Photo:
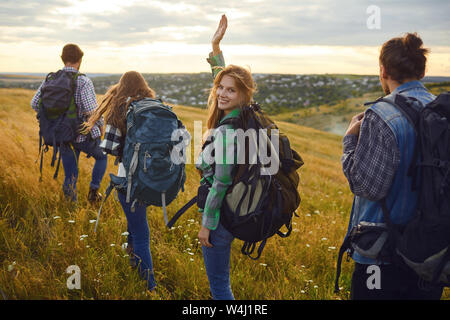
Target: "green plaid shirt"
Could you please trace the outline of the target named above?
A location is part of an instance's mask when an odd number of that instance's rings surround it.
[[[211,186],[204,209],[198,209],[203,213],[202,218],[202,225],[211,230],[215,230],[219,224],[220,216],[220,210],[227,190],[232,183],[233,179],[233,172],[236,162],[236,138],[231,139],[227,139],[227,134],[233,133],[234,129],[230,124],[226,124],[213,131],[215,155],[214,157],[215,171],[211,165],[210,153],[207,147],[200,155],[196,167],[202,171],[201,185],[208,182]],[[220,67],[225,65],[222,53],[213,57],[211,53],[207,61],[211,64],[213,78],[220,72]],[[219,122],[221,123],[228,118],[239,117],[240,109],[234,109]],[[233,159],[233,163],[227,163],[227,159]],[[222,148],[223,152],[217,152],[218,148]]]
[[[224,58],[222,52],[221,52],[215,56],[214,57],[212,51],[209,55],[208,59],[207,57],[207,61],[211,66],[211,67],[213,78],[215,78],[220,71],[225,67],[225,63]]]

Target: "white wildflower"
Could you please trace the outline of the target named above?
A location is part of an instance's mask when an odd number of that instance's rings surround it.
[[[8,272],[9,272],[13,271],[14,267],[16,264],[15,260],[12,264],[8,265]]]

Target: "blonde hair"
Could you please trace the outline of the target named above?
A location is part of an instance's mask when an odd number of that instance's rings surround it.
[[[145,79],[139,72],[133,71],[128,71],[122,75],[118,83],[109,88],[109,89],[104,96],[99,106],[90,117],[88,121],[83,124],[81,133],[86,134],[88,133],[103,114],[104,115],[105,124],[110,124],[121,131],[122,135],[126,135],[126,115],[129,105],[134,101],[148,97],[149,98],[155,98],[155,91],[149,87]]]

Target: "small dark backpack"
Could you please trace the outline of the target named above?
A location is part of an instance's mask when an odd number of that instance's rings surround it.
[[[412,269],[424,283],[434,286],[450,286],[450,91],[440,95],[423,108],[419,100],[401,95],[396,95],[394,101],[384,98],[377,100],[389,103],[396,107],[412,125],[416,133],[416,142],[413,158],[407,174],[412,177],[412,188],[418,192],[418,203],[415,215],[405,226],[394,225],[391,220],[388,208],[384,199],[380,201],[386,226],[379,239],[368,246],[376,247],[377,243],[385,243],[377,258],[382,261],[386,260],[400,267]],[[355,239],[361,238],[361,230],[357,230],[348,236],[342,246],[339,254],[335,287],[335,292],[339,291],[338,282],[342,257],[345,251],[352,251],[355,247]],[[376,230],[372,230],[373,233],[381,233]],[[368,227],[366,233],[372,231]]]
[[[242,109],[239,118],[231,118],[222,122],[221,125],[231,124],[234,129],[253,130],[257,133],[255,136],[257,149],[274,150],[271,146],[271,136],[277,132],[279,144],[279,149],[276,155],[277,163],[275,172],[268,174],[261,174],[265,166],[257,156],[256,161],[250,162],[249,141],[245,141],[245,164],[237,164],[237,169],[232,184],[228,189],[221,207],[220,222],[234,237],[244,241],[241,252],[254,260],[259,258],[268,239],[276,234],[282,237],[288,237],[292,230],[291,220],[300,203],[300,196],[297,189],[299,184],[299,176],[296,170],[303,165],[303,161],[296,151],[291,148],[287,136],[278,132],[278,128],[274,123],[261,109],[257,103]],[[199,208],[204,207],[210,186],[205,184],[199,187],[198,194],[175,215],[168,226],[171,227],[179,216],[196,202]],[[260,129],[268,130],[262,135],[258,134]],[[279,231],[284,225],[287,229],[286,233]],[[255,256],[252,256],[259,241],[260,243]],[[213,141],[209,140],[204,144],[203,149]]]
[[[60,70],[55,73],[48,74],[41,88],[41,94],[37,116],[39,124],[39,152],[41,157],[40,172],[42,177],[43,153],[47,151],[49,146],[53,147],[53,153],[51,165],[53,168],[58,154],[59,152],[57,167],[53,178],[57,178],[61,155],[61,148],[66,147],[68,143],[72,142],[76,139],[81,121],[79,118],[77,108],[74,97],[77,79],[82,74],[75,72],[71,72]]]

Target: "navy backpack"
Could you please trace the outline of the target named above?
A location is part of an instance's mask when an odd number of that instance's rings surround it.
[[[126,171],[126,177],[120,177],[110,174],[111,182],[106,192],[105,200],[114,188],[125,194],[127,203],[132,203],[131,211],[137,202],[146,206],[151,205],[162,207],[166,224],[168,223],[166,208],[176,197],[180,189],[184,190],[184,185],[186,178],[183,146],[186,140],[190,140],[189,134],[170,106],[163,104],[161,100],[146,98],[138,101],[132,102],[127,112],[127,128],[122,161]],[[101,206],[98,214],[97,223],[101,210]]]
[[[43,154],[47,151],[49,146],[53,147],[53,153],[51,165],[53,167],[59,152],[57,167],[53,178],[57,178],[61,157],[61,148],[65,147],[68,143],[72,142],[76,139],[81,121],[79,118],[77,108],[74,97],[77,79],[82,74],[63,70],[60,70],[55,73],[49,73],[41,87],[41,96],[39,101],[37,117],[39,124],[39,152],[41,160],[40,165],[41,181],[42,177]]]

